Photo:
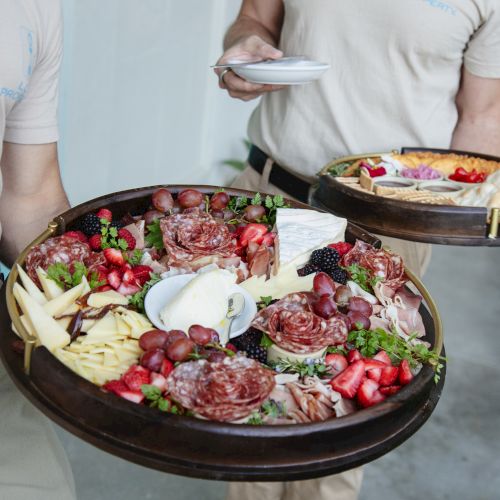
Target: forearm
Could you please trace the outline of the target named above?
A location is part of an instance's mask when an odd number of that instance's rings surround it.
[[[462,117],[458,122],[453,135],[451,146],[452,149],[490,154],[496,156],[500,156],[500,113],[498,116],[492,113],[491,115],[472,117]]]

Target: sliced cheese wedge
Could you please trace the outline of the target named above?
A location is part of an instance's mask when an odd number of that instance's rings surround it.
[[[39,266],[36,270],[37,275],[47,298],[50,300],[55,298],[64,293],[64,290],[60,287],[52,280],[48,276],[46,272]]]
[[[48,302],[43,306],[45,311],[50,315],[54,317],[59,315],[66,311],[69,307],[74,305],[75,301],[81,296],[85,288],[84,282],[70,289],[58,296],[54,298]]]
[[[38,287],[31,279],[28,275],[22,268],[18,263],[17,268],[19,276],[24,287],[31,297],[37,302],[42,305],[47,302],[47,298]]]
[[[322,358],[325,354],[327,348],[322,349],[308,354],[298,354],[287,351],[283,349],[275,344],[274,344],[267,348],[267,357],[268,361],[277,362],[281,359],[286,360],[293,362],[303,362],[307,359],[318,359]]]
[[[119,293],[114,290],[110,290],[103,292],[97,292],[90,294],[87,300],[87,304],[91,307],[95,308],[99,308],[104,307],[111,304],[126,305],[128,304],[128,299],[123,295]]]

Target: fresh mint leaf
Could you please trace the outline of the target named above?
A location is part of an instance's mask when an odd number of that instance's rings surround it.
[[[104,280],[99,281],[99,277],[97,272],[93,271],[88,278],[89,286],[92,290],[106,284],[106,281]]]
[[[143,256],[143,251],[139,249],[135,249],[131,255],[125,256],[125,258],[130,265],[132,266],[136,266],[140,264]]]
[[[160,396],[162,395],[161,390],[157,387],[153,385],[148,384],[145,384],[141,385],[141,391],[148,400],[155,401],[162,397]]]
[[[163,236],[160,225],[160,219],[156,219],[154,222],[147,226],[148,233],[145,237],[145,243],[147,247],[153,247],[159,250],[164,248],[163,240]]]
[[[68,266],[62,263],[56,263],[49,266],[46,272],[48,277],[56,283],[59,287],[63,289],[71,287],[72,283],[72,277],[69,271]]]
[[[170,401],[166,399],[162,398],[161,397],[158,401],[158,406],[159,410],[166,412],[168,412],[171,410],[172,406]]]
[[[74,269],[72,277],[72,286],[76,286],[81,283],[83,276],[87,277],[88,271],[85,265],[81,262],[74,262],[73,265],[73,269]]]
[[[260,346],[266,348],[268,348],[272,346],[273,345],[273,341],[270,338],[266,333],[262,333],[262,336],[260,342]]]
[[[266,307],[270,305],[270,304],[273,300],[273,297],[271,296],[260,296],[260,300]]]

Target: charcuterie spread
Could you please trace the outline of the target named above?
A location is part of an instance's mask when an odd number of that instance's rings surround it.
[[[401,154],[387,154],[379,156],[371,156],[357,160],[336,162],[326,169],[328,175],[334,176],[336,180],[351,188],[377,196],[411,202],[447,205],[485,207],[489,209],[500,206],[500,162],[467,155],[462,155],[451,153],[413,152]]]
[[[239,424],[284,424],[313,422],[342,416],[384,401],[412,381],[424,364],[432,364],[438,378],[442,359],[425,340],[425,328],[419,312],[422,298],[405,286],[408,281],[401,257],[386,249],[378,249],[363,241],[344,242],[347,220],[310,209],[290,208],[281,196],[230,196],[222,189],[208,196],[195,189],[185,189],[174,196],[167,188],[154,190],[148,210],[116,218],[108,207],[80,216],[71,229],[30,248],[13,289],[23,329],[75,373],[116,396],[166,413]],[[430,173],[417,165],[424,176]]]

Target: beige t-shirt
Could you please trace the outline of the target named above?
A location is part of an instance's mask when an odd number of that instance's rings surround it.
[[[58,87],[58,74],[62,53],[61,0],[0,0],[0,159],[2,154],[3,141],[21,144],[42,144],[56,142],[58,138],[57,117]],[[0,170],[0,194],[2,189],[2,178]]]
[[[318,81],[306,85],[292,86],[265,96],[251,117],[248,131],[251,141],[282,165],[308,176],[314,176],[330,159],[347,154],[386,151],[404,146],[449,147],[457,119],[455,98],[459,85],[462,65],[476,76],[500,79],[500,0],[284,0],[285,14],[280,46],[286,55],[304,55],[316,60],[330,63],[331,67]]]

